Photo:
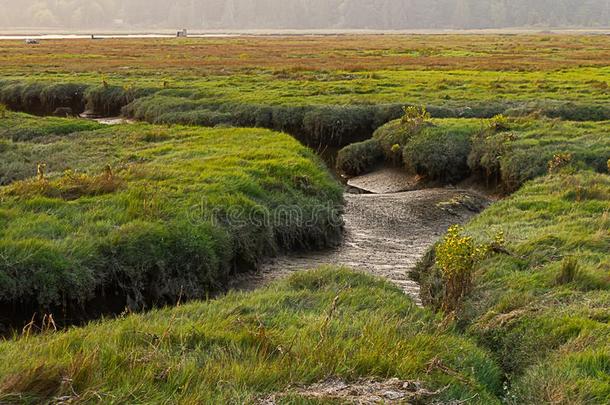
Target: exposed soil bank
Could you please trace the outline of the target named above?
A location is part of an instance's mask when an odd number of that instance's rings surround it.
[[[305,252],[288,254],[264,262],[259,273],[242,275],[230,283],[233,289],[252,290],[295,271],[314,268],[325,264],[343,265],[362,270],[388,279],[400,287],[421,305],[419,294],[419,285],[409,278],[409,273],[424,254],[451,225],[465,222],[486,207],[489,201],[480,194],[469,190],[446,188],[435,188],[391,194],[346,194],[345,221],[345,237],[343,243],[337,248],[319,252]]]

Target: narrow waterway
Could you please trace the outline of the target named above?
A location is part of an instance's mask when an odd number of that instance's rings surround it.
[[[490,201],[484,196],[474,191],[454,188],[430,188],[400,192],[391,192],[391,190],[405,190],[413,187],[415,183],[397,169],[384,169],[352,180],[349,184],[361,184],[369,190],[382,190],[358,194],[345,192],[345,235],[341,246],[323,251],[289,253],[263,262],[258,272],[239,275],[231,283],[228,289],[253,290],[296,271],[316,268],[325,265],[340,265],[364,271],[387,279],[398,286],[420,306],[420,286],[410,278],[409,273],[430,247],[454,224],[463,224],[486,207]],[[344,181],[334,170],[338,148],[318,147],[316,151],[339,181]],[[111,125],[134,122],[118,117],[95,119],[101,123]],[[346,190],[359,191],[347,185]]]
[[[486,207],[488,200],[483,196],[473,191],[450,188],[432,188],[391,194],[345,194],[346,203],[344,216],[345,226],[345,237],[343,243],[336,248],[324,251],[293,253],[265,261],[258,273],[244,275],[235,280],[231,288],[242,290],[250,290],[258,288],[295,271],[315,268],[324,265],[337,265],[346,266],[386,278],[399,287],[421,305],[419,286],[416,282],[410,279],[409,273],[426,252],[446,231],[451,225],[464,223]]]
[[[414,186],[413,179],[400,174],[397,169],[383,170],[355,179],[349,183],[362,184],[370,190],[382,190],[381,193],[345,193],[346,202],[344,215],[345,235],[342,244],[336,248],[323,251],[289,253],[263,262],[258,272],[239,275],[231,282],[230,289],[253,290],[296,271],[311,269],[326,265],[336,265],[345,266],[386,278],[399,287],[421,307],[420,286],[408,276],[417,263],[451,225],[465,223],[488,205],[489,199],[474,191],[452,188],[431,188],[401,192],[390,192],[390,190],[403,190]],[[334,170],[337,148],[320,147],[315,150],[327,164],[338,180],[342,180]],[[95,119],[102,123],[111,125],[133,122],[119,117]],[[345,187],[353,191],[353,187]]]

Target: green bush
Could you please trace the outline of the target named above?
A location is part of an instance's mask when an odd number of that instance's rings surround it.
[[[384,160],[384,155],[379,142],[375,139],[371,139],[366,141],[351,144],[340,150],[337,157],[337,161],[336,165],[338,170],[348,175],[360,175],[371,171]]]
[[[443,239],[435,248],[435,264],[441,272],[444,286],[444,292],[442,310],[446,312],[455,311],[459,306],[461,300],[470,292],[474,270],[476,265],[488,254],[489,248],[485,245],[480,245],[475,242],[472,237],[463,234],[463,229],[459,226],[451,226]]]

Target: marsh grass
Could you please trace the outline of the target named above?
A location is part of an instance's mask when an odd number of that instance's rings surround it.
[[[342,192],[322,163],[312,152],[287,135],[259,129],[204,129],[193,127],[162,127],[137,124],[78,131],[89,124],[81,120],[28,118],[17,113],[10,119],[38,123],[37,134],[22,141],[11,141],[21,129],[5,127],[3,135],[13,146],[0,153],[0,161],[24,163],[2,168],[8,181],[0,190],[0,300],[4,306],[21,301],[21,307],[35,313],[50,309],[75,312],[110,289],[119,301],[125,299],[133,310],[174,301],[181,295],[186,299],[204,297],[221,289],[234,272],[255,269],[261,258],[285,249],[306,247],[315,248],[333,245],[340,239],[342,225],[338,217],[342,203]],[[22,315],[29,320],[31,313]],[[38,162],[39,176],[35,177]]]
[[[15,41],[2,42],[0,102],[11,109],[46,115],[62,107],[104,115],[119,114],[166,126],[138,125],[108,129],[88,121],[38,118],[4,112],[0,125],[0,296],[1,307],[31,310],[83,308],[93,299],[117,293],[133,309],[205,296],[221,287],[234,271],[253,268],[261,257],[288,248],[330,246],[339,236],[340,226],[329,217],[341,203],[341,191],[311,152],[286,136],[261,129],[235,129],[230,126],[264,127],[288,132],[311,146],[350,146],[340,153],[340,166],[355,172],[368,171],[378,159],[404,163],[415,173],[444,182],[456,182],[473,173],[507,193],[526,187],[473,220],[463,232],[482,244],[498,230],[506,232],[506,254],[493,254],[468,268],[467,288],[459,290],[459,305],[452,306],[457,324],[416,308],[403,294],[379,280],[337,269],[298,274],[265,290],[102,322],[64,332],[27,336],[0,343],[0,402],[174,402],[193,403],[252,402],[262,395],[334,376],[350,379],[372,376],[422,380],[430,389],[447,387],[437,399],[487,404],[501,399],[506,403],[610,403],[609,368],[609,181],[610,165],[607,36],[381,36],[268,38],[168,41],[47,41],[44,47],[25,47]],[[433,249],[416,269],[426,304],[439,307],[447,287]],[[271,223],[257,221],[260,215],[288,205],[318,219],[314,226],[295,221]],[[402,106],[424,104],[433,119],[417,131],[405,131]],[[179,124],[225,127],[212,130],[184,127]],[[502,372],[506,390],[499,392]]]
[[[371,171],[381,163],[384,159],[384,155],[383,150],[378,140],[374,139],[361,142],[354,143],[340,150],[337,157],[336,168],[342,173],[353,176],[363,174]]]
[[[100,175],[91,175],[84,173],[76,173],[72,171],[67,171],[60,177],[50,180],[44,178],[44,174],[39,173],[39,178],[19,181],[15,182],[3,189],[0,189],[0,199],[2,196],[15,197],[25,200],[41,196],[55,199],[74,200],[87,196],[97,196],[114,192],[118,190],[124,183],[120,178],[113,173],[108,165]]]
[[[372,137],[380,142],[387,162],[395,159],[394,145],[401,145],[404,164],[407,169],[426,178],[447,183],[455,183],[473,174],[491,186],[497,186],[500,192],[509,193],[518,189],[527,181],[551,172],[572,171],[588,169],[603,173],[608,172],[607,161],[610,154],[610,138],[606,135],[610,128],[610,121],[590,122],[575,122],[544,118],[516,118],[496,117],[489,120],[465,119],[432,119],[415,132],[399,120],[392,121],[379,128]],[[352,160],[360,158],[365,161],[371,157],[362,153],[354,156]],[[357,166],[358,162],[354,161],[350,165]]]
[[[0,352],[4,361],[0,364],[0,400],[4,403],[40,403],[64,398],[74,403],[103,402],[153,402],[170,400],[175,403],[251,403],[274,392],[283,392],[293,385],[315,383],[334,376],[352,380],[365,376],[385,378],[392,377],[421,381],[425,387],[442,391],[434,399],[440,401],[471,399],[472,404],[499,403],[495,396],[500,388],[500,373],[489,356],[472,342],[456,335],[452,326],[428,311],[418,308],[400,290],[384,281],[345,269],[324,268],[293,274],[287,279],[251,293],[231,293],[221,299],[185,304],[173,308],[96,323],[73,330],[0,342]]]
[[[580,273],[580,267],[577,258],[573,257],[566,257],[561,263],[559,273],[556,278],[556,282],[558,285],[562,285],[570,283],[576,280]]]
[[[511,403],[547,403],[555,401],[570,403],[606,403],[610,397],[610,385],[607,378],[610,329],[608,325],[610,296],[609,260],[610,242],[610,223],[607,216],[610,203],[610,176],[580,171],[572,174],[563,173],[544,177],[528,183],[511,197],[493,205],[465,227],[465,231],[477,241],[486,241],[495,230],[504,230],[507,254],[494,254],[477,265],[473,274],[471,293],[464,299],[456,314],[459,324],[482,345],[490,349],[508,377],[510,384],[507,400]],[[440,307],[443,291],[439,286],[440,272],[433,267],[434,261],[430,258],[418,268],[427,303]],[[579,200],[573,197],[582,190],[599,190],[582,195]]]

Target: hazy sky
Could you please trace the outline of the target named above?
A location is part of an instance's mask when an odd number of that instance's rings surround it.
[[[57,29],[115,29],[119,30],[167,28],[216,29],[290,28],[299,29],[315,28],[322,29],[362,28],[371,29],[469,28],[542,27],[610,27],[610,0],[173,0],[0,0],[0,29],[20,28]]]

